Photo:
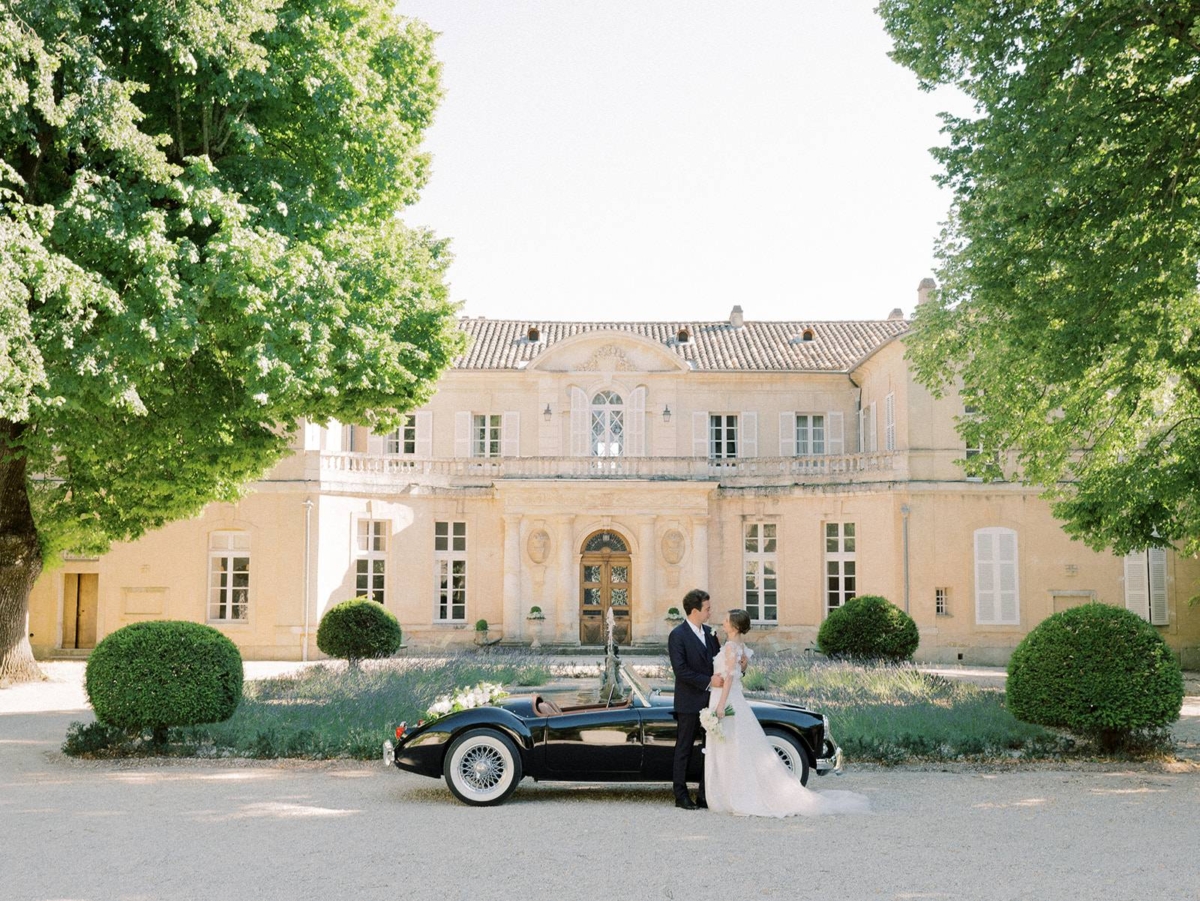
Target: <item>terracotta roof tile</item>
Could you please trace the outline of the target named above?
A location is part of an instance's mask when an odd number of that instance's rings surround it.
[[[471,370],[516,369],[533,361],[560,340],[587,333],[624,332],[655,340],[700,371],[848,371],[860,360],[909,328],[906,320],[757,322],[747,320],[740,329],[726,322],[568,322],[464,318],[458,323],[471,339],[468,350],[453,363],[454,368]],[[687,344],[678,343],[675,338],[681,328],[686,328],[693,339]],[[540,341],[530,342],[527,338],[530,327],[538,328]],[[800,339],[807,328],[813,331],[813,340],[807,342]]]

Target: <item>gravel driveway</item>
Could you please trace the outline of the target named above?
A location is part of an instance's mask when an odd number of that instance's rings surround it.
[[[23,688],[0,691],[0,896],[9,901],[65,899],[363,899],[710,899],[798,898],[869,899],[1200,899],[1200,769],[1195,765],[1029,767],[1007,769],[850,767],[848,775],[813,782],[867,793],[875,806],[872,815],[811,820],[742,819],[674,809],[669,786],[552,786],[525,782],[507,805],[479,810],[456,803],[442,782],[366,764],[85,762],[68,760],[56,752],[70,720],[87,718],[69,707],[67,689],[48,689],[39,712]]]

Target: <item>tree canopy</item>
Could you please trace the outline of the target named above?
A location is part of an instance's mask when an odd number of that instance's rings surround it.
[[[1010,476],[1045,486],[1067,531],[1097,549],[1127,550],[1173,542],[1200,550],[1200,301],[1197,293],[1200,225],[1200,3],[1137,0],[881,0],[879,11],[896,45],[891,56],[916,74],[924,88],[953,84],[975,101],[974,117],[943,116],[948,145],[934,150],[954,203],[939,248],[939,289],[916,313],[909,352],[919,378],[937,391],[959,385],[975,412],[960,423],[968,444],[1012,452]],[[987,476],[993,456],[982,453],[968,463]]]
[[[369,0],[9,0],[0,9],[0,496],[0,673],[22,642],[28,590],[44,555],[63,548],[95,551],[235,495],[285,454],[299,417],[395,426],[403,411],[424,402],[462,343],[443,281],[447,243],[396,218],[426,181],[429,160],[418,148],[441,95],[430,30]]]

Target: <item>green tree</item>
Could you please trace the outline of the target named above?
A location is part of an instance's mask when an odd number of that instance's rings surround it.
[[[916,312],[909,352],[919,378],[937,392],[959,383],[976,413],[959,424],[968,443],[1011,453],[1012,476],[1044,486],[1068,532],[1098,550],[1109,546],[1119,553],[1153,544],[1184,542],[1193,551],[1200,548],[1200,306],[1197,290],[1200,229],[1200,3],[1163,0],[1028,0],[1003,4],[985,0],[882,0],[879,10],[895,43],[893,58],[916,73],[923,88],[954,85],[975,101],[974,117],[943,116],[948,145],[933,151],[955,200],[939,249],[940,289]],[[968,462],[986,478],[995,457],[983,453]]]
[[[443,280],[448,254],[444,241],[404,226],[396,213],[415,199],[429,164],[418,145],[439,100],[439,70],[428,29],[367,0],[11,0],[0,6],[0,525],[0,675],[19,680],[38,676],[26,634],[28,594],[44,563],[63,549],[95,551],[196,511],[213,499],[230,499],[284,455],[299,418],[360,422],[387,429],[431,394],[433,382],[462,346]]]

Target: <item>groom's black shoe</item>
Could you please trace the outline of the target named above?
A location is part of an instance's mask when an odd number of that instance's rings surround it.
[[[696,804],[691,800],[690,796],[685,795],[681,798],[676,798],[675,807],[687,810],[693,810],[698,809]]]
[[[705,798],[698,797],[695,803],[695,807],[699,809],[708,809],[708,805]]]

